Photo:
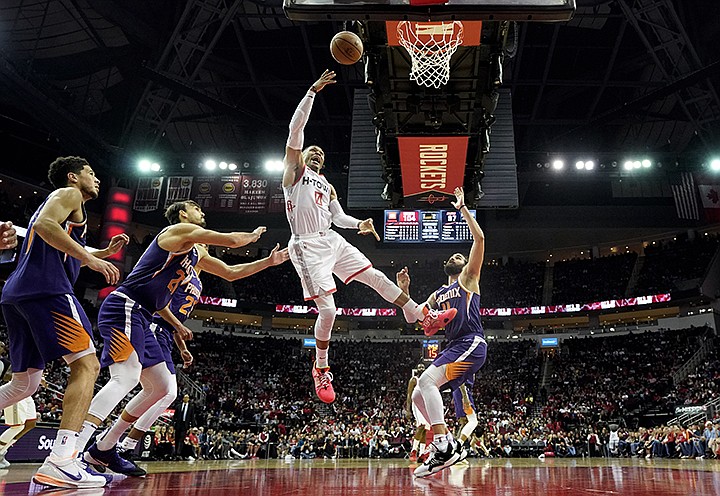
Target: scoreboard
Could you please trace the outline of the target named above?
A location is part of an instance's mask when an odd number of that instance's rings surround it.
[[[427,242],[454,243],[472,242],[473,238],[468,225],[463,218],[461,213],[455,210],[385,210],[384,221],[384,241],[395,243],[423,243]],[[471,215],[476,218],[476,210],[470,210]]]
[[[440,351],[440,345],[439,340],[423,340],[423,360],[429,360],[431,361],[437,358]]]

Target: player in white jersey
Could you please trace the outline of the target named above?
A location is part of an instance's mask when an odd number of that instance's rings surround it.
[[[372,219],[360,220],[346,214],[338,201],[335,190],[320,172],[324,165],[325,157],[323,150],[317,146],[311,146],[303,151],[304,131],[315,95],[327,85],[335,83],[335,72],[326,70],[311,87],[298,106],[291,120],[284,161],[283,189],[286,202],[286,211],[292,234],[288,246],[290,258],[301,280],[305,299],[315,301],[319,312],[314,329],[316,341],[316,360],[312,367],[312,375],[318,397],[327,404],[335,400],[328,363],[328,347],[336,312],[333,294],[336,290],[333,273],[345,283],[356,280],[373,288],[386,300],[401,307],[408,322],[421,321],[427,333],[434,333],[451,321],[457,311],[450,310],[438,312],[416,303],[381,272],[372,267],[371,263],[359,250],[330,228],[332,224],[340,228],[357,229],[360,234],[371,234],[380,239],[374,228]]]
[[[418,454],[422,455],[424,451],[427,432],[431,430],[430,424],[424,417],[412,400],[412,395],[417,384],[417,380],[425,370],[425,365],[421,362],[412,372],[408,385],[406,399],[406,417],[415,419],[416,426],[416,430],[413,438],[411,452],[408,459],[413,463],[418,461]]]

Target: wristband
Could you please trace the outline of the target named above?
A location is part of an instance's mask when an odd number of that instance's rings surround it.
[[[360,230],[361,229],[361,225],[363,221],[359,221],[357,225],[357,230]]]
[[[457,208],[458,211],[467,206],[464,203],[459,206]]]
[[[318,90],[316,89],[315,89],[314,85],[311,85],[310,89],[309,89],[308,93],[312,92],[313,94],[317,94]]]

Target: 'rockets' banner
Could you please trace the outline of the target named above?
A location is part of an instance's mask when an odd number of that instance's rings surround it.
[[[399,152],[404,196],[406,200],[406,207],[408,197],[426,205],[436,203],[435,207],[447,206],[454,196],[453,192],[455,188],[463,185],[468,144],[469,137],[465,136],[425,136],[421,137],[398,137]]]

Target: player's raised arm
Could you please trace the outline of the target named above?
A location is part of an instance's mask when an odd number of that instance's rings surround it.
[[[321,76],[310,88],[296,109],[290,122],[289,129],[289,135],[286,146],[286,153],[284,159],[283,187],[288,187],[295,183],[297,179],[297,174],[301,169],[303,164],[302,151],[304,143],[304,129],[307,123],[312,107],[315,95],[327,85],[335,83],[335,71],[325,70]]]
[[[484,233],[479,225],[466,206],[464,199],[464,192],[462,187],[457,187],[454,192],[456,200],[453,204],[460,212],[468,225],[473,237],[473,242],[467,263],[463,269],[461,276],[463,284],[468,283],[478,284],[484,259],[485,239]]]
[[[335,189],[331,185],[331,200],[329,205],[329,209],[332,215],[332,223],[339,228],[348,229],[357,229],[359,235],[366,235],[373,234],[377,241],[380,241],[380,238],[374,227],[374,224],[372,218],[370,218],[363,220],[358,219],[345,213],[341,205],[337,199],[337,195]]]
[[[207,250],[203,247],[198,246],[199,258],[197,268],[215,275],[229,281],[233,281],[250,276],[269,267],[281,264],[288,260],[289,256],[287,248],[280,250],[278,243],[273,249],[268,257],[248,263],[232,265],[228,265],[223,261],[208,254]]]
[[[170,252],[180,252],[188,250],[195,244],[202,244],[215,245],[233,248],[238,248],[257,241],[266,230],[264,226],[258,227],[252,232],[239,232],[223,233],[206,229],[197,225],[189,223],[179,223],[171,226],[158,236],[158,244],[161,248]]]

